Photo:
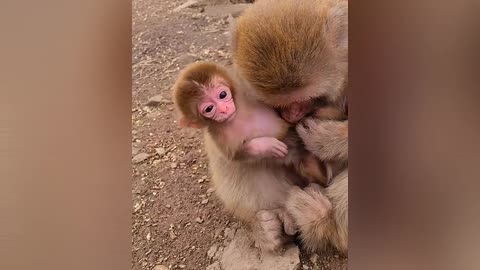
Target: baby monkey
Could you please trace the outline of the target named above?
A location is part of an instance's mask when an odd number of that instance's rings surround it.
[[[296,134],[292,124],[281,118],[275,110],[247,95],[245,88],[250,86],[240,76],[216,64],[207,62],[197,62],[188,66],[182,71],[173,88],[175,103],[181,114],[180,123],[184,127],[206,128],[220,150],[232,161],[260,162],[266,160],[278,160],[288,166],[293,167],[297,174],[305,181],[314,182],[325,185],[327,180],[324,165],[312,154],[305,149],[301,140]],[[299,110],[292,113],[296,119],[300,113],[304,113]]]

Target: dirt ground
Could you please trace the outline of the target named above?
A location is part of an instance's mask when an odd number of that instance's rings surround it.
[[[189,7],[173,11],[188,0],[133,0],[132,70],[133,74],[132,143],[133,181],[132,269],[162,269],[159,264],[172,269],[204,269],[213,261],[206,253],[214,244],[223,242],[227,229],[238,222],[224,211],[219,201],[212,193],[207,169],[208,163],[204,152],[201,132],[194,130],[180,129],[176,123],[175,112],[171,99],[170,90],[179,70],[187,64],[199,59],[213,61],[226,65],[230,64],[229,43],[230,27],[236,7],[219,5],[232,3],[228,0],[206,0]],[[300,269],[346,269],[347,259],[330,252],[314,259],[310,256],[302,253]],[[239,0],[231,0],[235,3],[248,2]]]

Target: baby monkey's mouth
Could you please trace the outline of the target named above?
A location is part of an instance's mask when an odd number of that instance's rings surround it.
[[[230,122],[236,115],[236,111],[233,112],[222,122],[226,123]]]

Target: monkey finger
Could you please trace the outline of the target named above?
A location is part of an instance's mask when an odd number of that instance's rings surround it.
[[[281,150],[276,149],[272,149],[272,155],[277,158],[281,158],[285,157],[285,154],[280,151]]]
[[[287,155],[289,151],[288,150],[288,149],[281,147],[277,149],[280,151],[285,155]]]
[[[302,135],[299,134],[303,134],[304,134],[308,132],[310,128],[309,127],[307,123],[306,124],[306,120],[304,121],[303,121],[299,124],[296,126],[296,130],[299,135],[302,136]]]
[[[281,142],[279,144],[275,145],[275,149],[279,150],[280,151],[286,155],[287,153],[288,155],[288,146],[285,144]]]
[[[287,154],[288,153],[280,149],[276,148],[271,150],[274,151],[276,155],[277,158],[284,158]]]
[[[286,156],[288,153],[288,149],[283,147],[277,147],[276,150],[280,152],[282,155],[282,157]]]
[[[304,132],[316,132],[316,131],[320,125],[321,127],[322,123],[328,122],[325,120],[323,120],[311,118],[308,118],[304,120],[298,125],[297,126],[297,133],[301,128],[303,131]]]
[[[284,142],[280,141],[278,141],[278,145],[282,146],[283,148],[288,149],[288,147]]]
[[[287,154],[289,150],[287,145],[282,145],[281,149],[286,153],[284,154]]]
[[[295,227],[295,223],[292,217],[284,210],[278,213],[278,215],[283,224],[283,226],[284,230],[287,235],[293,235],[297,232],[297,228]]]
[[[279,141],[273,146],[278,149],[283,149],[287,151],[288,151],[288,146],[284,143],[280,141]]]

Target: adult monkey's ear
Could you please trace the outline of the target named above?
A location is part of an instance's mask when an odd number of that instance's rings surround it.
[[[348,51],[348,1],[344,0],[334,1],[328,8],[327,12],[326,27],[327,37],[333,47],[337,49],[341,52],[345,50]]]

